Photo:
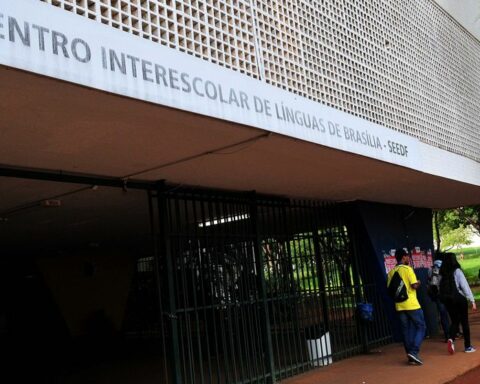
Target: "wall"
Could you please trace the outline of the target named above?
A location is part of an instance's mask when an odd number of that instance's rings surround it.
[[[69,251],[62,254],[49,256],[38,259],[38,264],[47,285],[51,291],[59,308],[67,324],[72,336],[83,336],[91,332],[91,323],[95,317],[100,321],[104,316],[105,326],[110,323],[113,332],[119,331],[121,328],[135,264],[134,256],[123,249],[93,249]]]
[[[356,204],[358,212],[363,223],[367,240],[363,246],[369,250],[366,262],[370,263],[377,276],[376,280],[379,290],[384,298],[384,302],[389,303],[389,314],[394,325],[394,337],[399,340],[401,336],[397,319],[395,315],[393,303],[386,293],[386,276],[384,262],[383,251],[388,251],[393,248],[406,247],[410,249],[417,246],[424,250],[433,250],[433,240],[431,210],[422,208],[366,202],[360,202]],[[429,333],[433,335],[438,332],[438,324],[436,318],[436,309],[426,293],[427,268],[414,269],[416,274],[422,284],[417,292],[418,299],[423,308]]]

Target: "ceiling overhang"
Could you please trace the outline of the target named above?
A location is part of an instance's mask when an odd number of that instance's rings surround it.
[[[123,97],[22,71],[0,65],[0,164],[9,166],[135,179],[150,181],[164,179],[171,183],[237,190],[253,190],[268,194],[337,201],[364,200],[424,207],[442,208],[480,203],[480,186],[432,175],[400,166],[247,126]],[[0,181],[1,195],[15,195],[15,190],[7,187]]]

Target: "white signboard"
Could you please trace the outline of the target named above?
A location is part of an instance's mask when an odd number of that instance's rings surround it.
[[[237,72],[127,33],[35,0],[0,0],[0,64],[29,71],[110,92],[205,115],[240,123],[334,148],[417,169],[419,164],[418,140],[408,136],[277,88]]]

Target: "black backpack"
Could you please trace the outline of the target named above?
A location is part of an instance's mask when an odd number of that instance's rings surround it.
[[[453,302],[458,299],[460,294],[457,288],[453,272],[442,277],[439,288],[439,297],[442,302]]]
[[[401,277],[397,269],[393,275],[387,288],[388,294],[396,303],[400,303],[405,301],[408,299],[408,295],[405,283]]]

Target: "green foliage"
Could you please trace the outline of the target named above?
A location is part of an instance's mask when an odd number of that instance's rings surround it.
[[[479,236],[480,234],[480,205],[474,205],[476,206],[465,207],[461,207],[453,209],[438,211],[438,218],[441,231],[447,231],[452,230],[458,228],[462,226],[466,228],[470,226]]]
[[[453,248],[457,248],[462,245],[470,245],[472,242],[471,238],[472,234],[471,230],[462,226],[457,227],[459,228],[452,229],[443,233],[442,238],[442,249],[447,250]]]
[[[463,207],[457,209],[459,217],[465,224],[466,226],[469,225],[471,226],[477,235],[480,235],[480,205],[475,205],[477,206]]]
[[[472,259],[476,259],[477,257],[480,261],[480,247],[466,247],[454,252],[458,255],[463,254],[464,256],[464,260]]]
[[[476,206],[462,207],[446,210],[435,211],[433,225],[433,229],[437,245],[437,249],[447,249],[461,245],[467,245],[471,243],[470,239],[473,234],[480,235],[480,205],[474,205]],[[436,235],[437,228],[441,239],[438,239]],[[438,244],[439,240],[441,244]]]
[[[478,276],[478,272],[480,268],[480,247],[472,248],[465,248],[461,250],[456,251],[457,258],[461,266],[466,278],[470,285],[479,285],[480,283]]]
[[[339,286],[350,287],[354,285],[350,250],[346,227],[340,226],[320,229],[317,237],[311,232],[298,233],[289,239],[266,238],[262,241],[262,251],[264,263],[264,273],[267,292],[271,297],[290,293],[299,290],[313,292],[323,289],[328,289]],[[318,275],[322,270],[325,287],[321,287]],[[316,248],[319,253],[322,265],[317,265]],[[318,245],[314,245],[314,238],[318,238]]]
[[[476,301],[480,301],[480,285],[476,286],[471,286],[472,292]]]

